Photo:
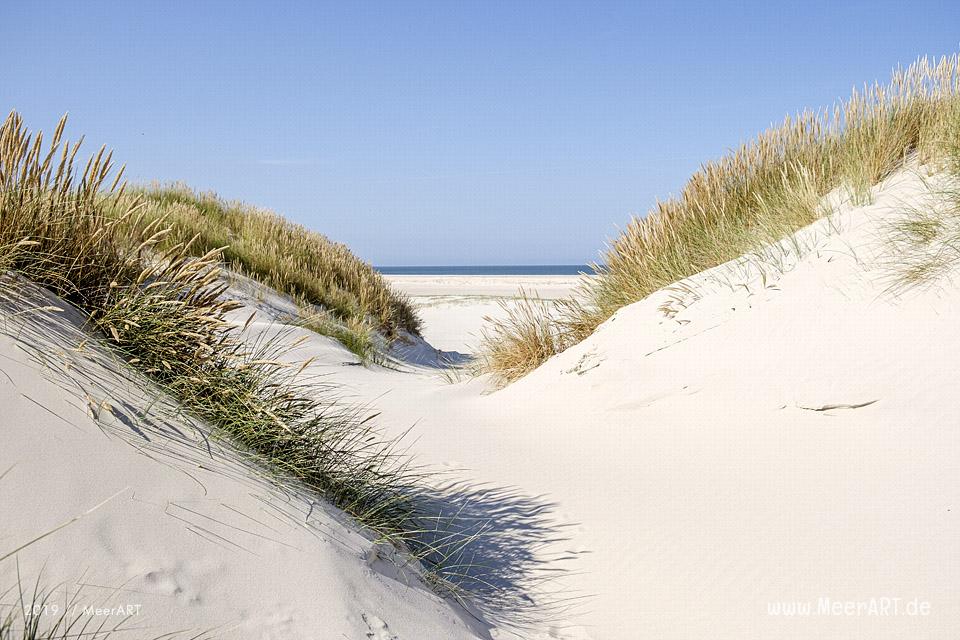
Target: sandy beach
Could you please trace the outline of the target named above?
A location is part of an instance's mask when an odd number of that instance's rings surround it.
[[[405,375],[354,368],[343,378],[358,398],[375,399],[384,423],[399,432],[413,424],[417,455],[478,481],[517,488],[541,501],[542,515],[559,539],[549,568],[569,570],[553,584],[564,597],[579,597],[542,638],[839,637],[854,629],[872,638],[951,637],[960,617],[954,588],[960,578],[954,498],[943,493],[944,477],[959,478],[954,460],[960,437],[951,425],[950,362],[960,356],[952,327],[957,320],[952,287],[913,292],[906,299],[891,295],[878,231],[924,191],[918,172],[905,170],[878,186],[874,203],[866,207],[838,201],[838,212],[763,257],[749,256],[709,271],[620,311],[591,337],[508,388],[492,393],[481,380],[448,381],[428,370]],[[932,613],[926,616],[812,615],[799,619],[778,610],[797,602],[857,602],[881,598],[928,601]],[[460,289],[444,291],[439,280],[404,284],[410,292],[469,298],[455,310],[439,312],[425,330],[443,332],[445,317],[462,327],[487,311],[487,303],[464,294],[505,290],[500,280],[449,280]]]
[[[960,624],[960,54],[920,58],[818,110],[804,110],[745,139],[801,90],[829,96],[852,69],[874,78],[879,58],[952,38],[946,7],[830,14],[825,6],[784,15],[781,7],[702,8],[578,3],[304,4],[275,12],[256,6],[54,10],[20,2],[8,28],[15,99],[46,131],[34,130],[19,106],[0,122],[0,640],[958,640]],[[88,152],[49,114],[62,103],[75,111],[96,146]],[[129,166],[98,140],[113,129]],[[591,258],[604,267],[592,275],[577,274]]]
[[[522,291],[528,296],[546,300],[554,300],[569,296],[580,282],[580,276],[439,276],[389,275],[387,280],[416,304],[424,321],[424,338],[435,348],[469,354],[476,350],[485,318],[500,318],[506,314],[501,303],[509,304]]]
[[[250,474],[236,451],[205,449],[203,427],[181,422],[143,423],[126,412],[147,403],[144,390],[106,354],[83,344],[76,321],[47,314],[26,322],[8,308],[1,387],[8,435],[0,455],[3,494],[43,496],[5,518],[10,539],[23,540],[110,498],[60,538],[51,537],[19,553],[20,568],[41,571],[50,581],[84,584],[84,597],[114,596],[103,588],[132,589],[144,608],[143,623],[228,627],[235,637],[266,638],[282,629],[302,638],[319,625],[351,634],[389,628],[388,638],[520,637],[546,639],[809,637],[952,638],[960,620],[956,452],[960,450],[951,364],[959,359],[957,293],[952,284],[899,297],[888,294],[877,230],[924,188],[916,172],[903,171],[879,186],[871,206],[841,205],[834,216],[803,231],[795,243],[775,248],[776,262],[751,256],[718,267],[620,311],[588,339],[507,388],[496,392],[483,378],[452,375],[426,359],[363,367],[340,343],[300,327],[285,327],[274,318],[285,299],[264,289],[231,316],[255,342],[279,334],[303,341],[287,358],[311,361],[309,371],[337,382],[341,399],[375,408],[379,426],[404,438],[417,461],[449,474],[466,506],[510,533],[501,588],[537,603],[531,629],[517,630],[508,611],[479,623],[371,555],[372,541],[346,528],[339,516]],[[520,285],[559,297],[575,283],[571,278],[395,277],[391,280],[422,307],[426,326],[420,350],[470,351],[473,329]],[[924,602],[929,614],[885,616],[819,614],[799,617],[780,612],[794,603],[868,602],[879,597]],[[249,576],[270,581],[270,601],[242,599]],[[57,467],[58,475],[29,473],[31,459]],[[14,579],[14,566],[6,564],[0,577]],[[325,593],[323,614],[310,604]],[[51,326],[64,338],[49,344]]]

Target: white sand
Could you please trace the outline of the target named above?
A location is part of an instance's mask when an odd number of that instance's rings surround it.
[[[552,301],[570,295],[579,282],[579,276],[436,276],[392,275],[386,277],[394,287],[405,294],[419,306],[424,325],[423,336],[430,344],[439,349],[469,354],[474,353],[479,342],[485,317],[500,318],[507,314],[501,302],[509,304],[522,290],[528,296]]]
[[[578,598],[550,611],[527,637],[617,640],[632,638],[956,638],[960,632],[960,401],[955,391],[960,348],[960,291],[949,282],[897,298],[890,294],[877,236],[883,223],[921,193],[920,179],[903,172],[880,186],[871,207],[842,206],[839,213],[800,234],[801,256],[788,249],[725,265],[621,310],[592,337],[505,390],[492,393],[482,379],[452,384],[430,366],[359,368],[351,354],[328,339],[296,329],[310,340],[290,357],[318,356],[313,370],[331,374],[351,396],[380,410],[379,423],[397,434],[411,428],[410,445],[421,462],[457,471],[454,478],[512,491],[489,497],[490,512],[501,502],[495,526],[517,525],[507,537],[516,543],[502,560],[528,570],[505,587],[528,588],[538,572],[522,552],[535,550],[544,570],[567,569],[551,586],[555,598]],[[37,497],[1,541],[18,541],[130,484],[143,503],[121,497],[72,528],[67,541],[52,539],[30,553],[34,563],[54,553],[67,568],[96,567],[98,585],[129,581],[142,591],[151,570],[174,574],[200,602],[176,595],[157,607],[176,621],[225,621],[243,612],[261,629],[297,625],[285,637],[365,637],[361,611],[379,616],[400,640],[444,639],[466,633],[453,610],[426,593],[365,570],[358,553],[288,535],[308,556],[291,552],[280,569],[272,569],[281,551],[245,536],[269,561],[222,549],[198,538],[156,505],[194,500],[210,508],[221,502],[255,508],[235,486],[252,480],[191,469],[208,487],[208,497],[186,474],[155,464],[113,433],[108,440],[78,410],[55,404],[68,396],[21,363],[12,375],[19,389],[41,389],[38,401],[84,427],[80,433],[23,399],[0,377],[6,420],[18,434],[0,456],[0,471],[13,460],[22,461],[0,484],[0,494],[22,505],[28,488]],[[426,336],[456,350],[461,329],[487,312],[489,301],[481,299],[427,313]],[[400,284],[417,298],[510,294],[487,280],[470,284],[451,280],[450,291],[438,280]],[[812,603],[811,615],[771,615],[779,602]],[[273,618],[250,609],[263,594],[280,609]],[[492,621],[488,638],[514,637]],[[567,538],[539,548],[539,535]],[[49,473],[14,475],[37,464]],[[263,319],[253,331],[277,331]],[[341,527],[336,537],[356,538]]]
[[[0,557],[113,496],[105,505],[0,564],[0,621],[17,605],[17,565],[29,605],[35,582],[53,592],[45,610],[36,610],[52,621],[65,610],[90,632],[98,627],[131,629],[112,637],[153,638],[179,630],[185,637],[266,638],[471,638],[482,632],[474,622],[469,632],[465,614],[427,591],[414,576],[398,574],[395,565],[370,558],[371,541],[355,531],[342,514],[291,487],[281,487],[261,475],[236,452],[208,438],[204,428],[178,416],[167,402],[154,403],[158,393],[78,332],[79,320],[69,313],[25,314],[28,304],[6,302],[0,308],[0,398],[2,433],[0,464]],[[64,302],[27,292],[30,302],[65,307]]]
[[[530,276],[510,275],[484,275],[474,276],[452,275],[422,276],[418,275],[389,275],[384,277],[400,291],[412,297],[457,296],[484,297],[514,297],[521,288],[534,297],[551,300],[567,296],[579,281],[580,276],[535,275]]]
[[[383,423],[399,431],[414,424],[415,449],[423,460],[465,469],[473,479],[516,487],[555,505],[552,512],[570,540],[556,548],[579,556],[565,565],[575,572],[560,582],[568,595],[592,595],[560,624],[555,637],[610,639],[642,637],[779,638],[955,638],[960,630],[960,523],[957,518],[960,487],[960,424],[954,374],[960,356],[958,291],[949,285],[896,298],[887,292],[888,274],[878,266],[882,223],[923,191],[917,177],[903,173],[882,184],[872,207],[842,206],[838,214],[800,234],[801,257],[787,246],[764,257],[723,266],[622,310],[592,337],[507,389],[489,395],[479,380],[450,385],[430,373],[410,375],[354,368],[337,377],[361,398],[374,400]],[[900,614],[914,598],[930,603],[929,616],[815,615],[821,597],[842,603],[899,597]],[[794,617],[767,614],[780,601],[813,603],[814,615]],[[671,319],[660,308],[666,304],[675,310]]]

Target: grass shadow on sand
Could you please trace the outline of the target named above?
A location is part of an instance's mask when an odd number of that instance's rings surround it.
[[[562,583],[576,554],[554,551],[563,540],[564,527],[553,518],[554,505],[542,497],[527,496],[513,488],[467,483],[448,473],[434,476],[434,482],[409,488],[409,497],[417,506],[416,537],[398,545],[369,531],[361,531],[368,544],[360,546],[336,533],[344,527],[356,530],[356,522],[295,480],[281,476],[256,455],[240,449],[182,410],[174,401],[85,329],[84,316],[38,287],[18,279],[0,285],[0,332],[15,340],[38,371],[65,391],[64,400],[88,414],[106,438],[119,438],[150,459],[188,476],[205,492],[204,474],[214,473],[246,484],[265,512],[288,525],[311,529],[319,539],[332,541],[367,559],[368,565],[383,574],[411,585],[425,585],[462,606],[461,616],[484,637],[493,626],[514,628],[520,633],[548,622],[559,627],[576,612],[580,594],[564,592]],[[213,544],[243,548],[245,532],[231,524],[230,505],[197,509],[172,502],[165,513]],[[255,531],[260,537],[276,535],[267,531]],[[44,408],[56,416],[57,407]]]

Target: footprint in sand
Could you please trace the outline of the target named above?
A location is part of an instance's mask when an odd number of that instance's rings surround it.
[[[360,615],[370,631],[366,632],[366,637],[371,640],[400,640],[398,636],[391,634],[387,624],[377,616],[369,614],[363,613]]]
[[[592,351],[581,356],[581,357],[575,366],[569,369],[563,371],[563,373],[575,373],[580,376],[581,376],[593,369],[598,368],[605,358]]]
[[[184,591],[175,573],[166,571],[161,569],[146,573],[143,577],[145,582],[156,590],[157,593],[168,596],[180,596]]]

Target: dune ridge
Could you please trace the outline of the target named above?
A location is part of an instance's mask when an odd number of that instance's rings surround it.
[[[349,259],[365,286],[321,286],[313,299],[269,269],[223,270],[220,242],[164,226],[165,213],[141,215],[103,149],[79,172],[60,124],[49,147],[29,136],[15,113],[5,122],[0,143],[0,398],[3,402],[0,495],[12,495],[0,541],[0,588],[11,613],[0,612],[0,639],[38,622],[64,632],[58,620],[23,611],[22,579],[50,581],[25,603],[103,603],[106,614],[70,613],[80,628],[104,637],[129,624],[144,637],[298,637],[547,639],[808,637],[954,638],[960,626],[960,522],[957,518],[960,440],[953,373],[960,351],[956,276],[960,127],[955,56],[934,64],[924,61],[895,76],[892,92],[876,86],[827,116],[808,114],[696,174],[680,199],[661,205],[657,216],[633,223],[608,254],[607,267],[569,298],[569,279],[383,279]],[[245,213],[189,192],[190,220]],[[871,613],[872,601],[895,599],[913,607],[892,615]],[[369,341],[308,322],[314,312]],[[410,295],[433,326],[421,332]],[[501,315],[470,336],[495,305]],[[180,195],[153,199],[176,210]],[[533,281],[543,292],[510,291]]]

